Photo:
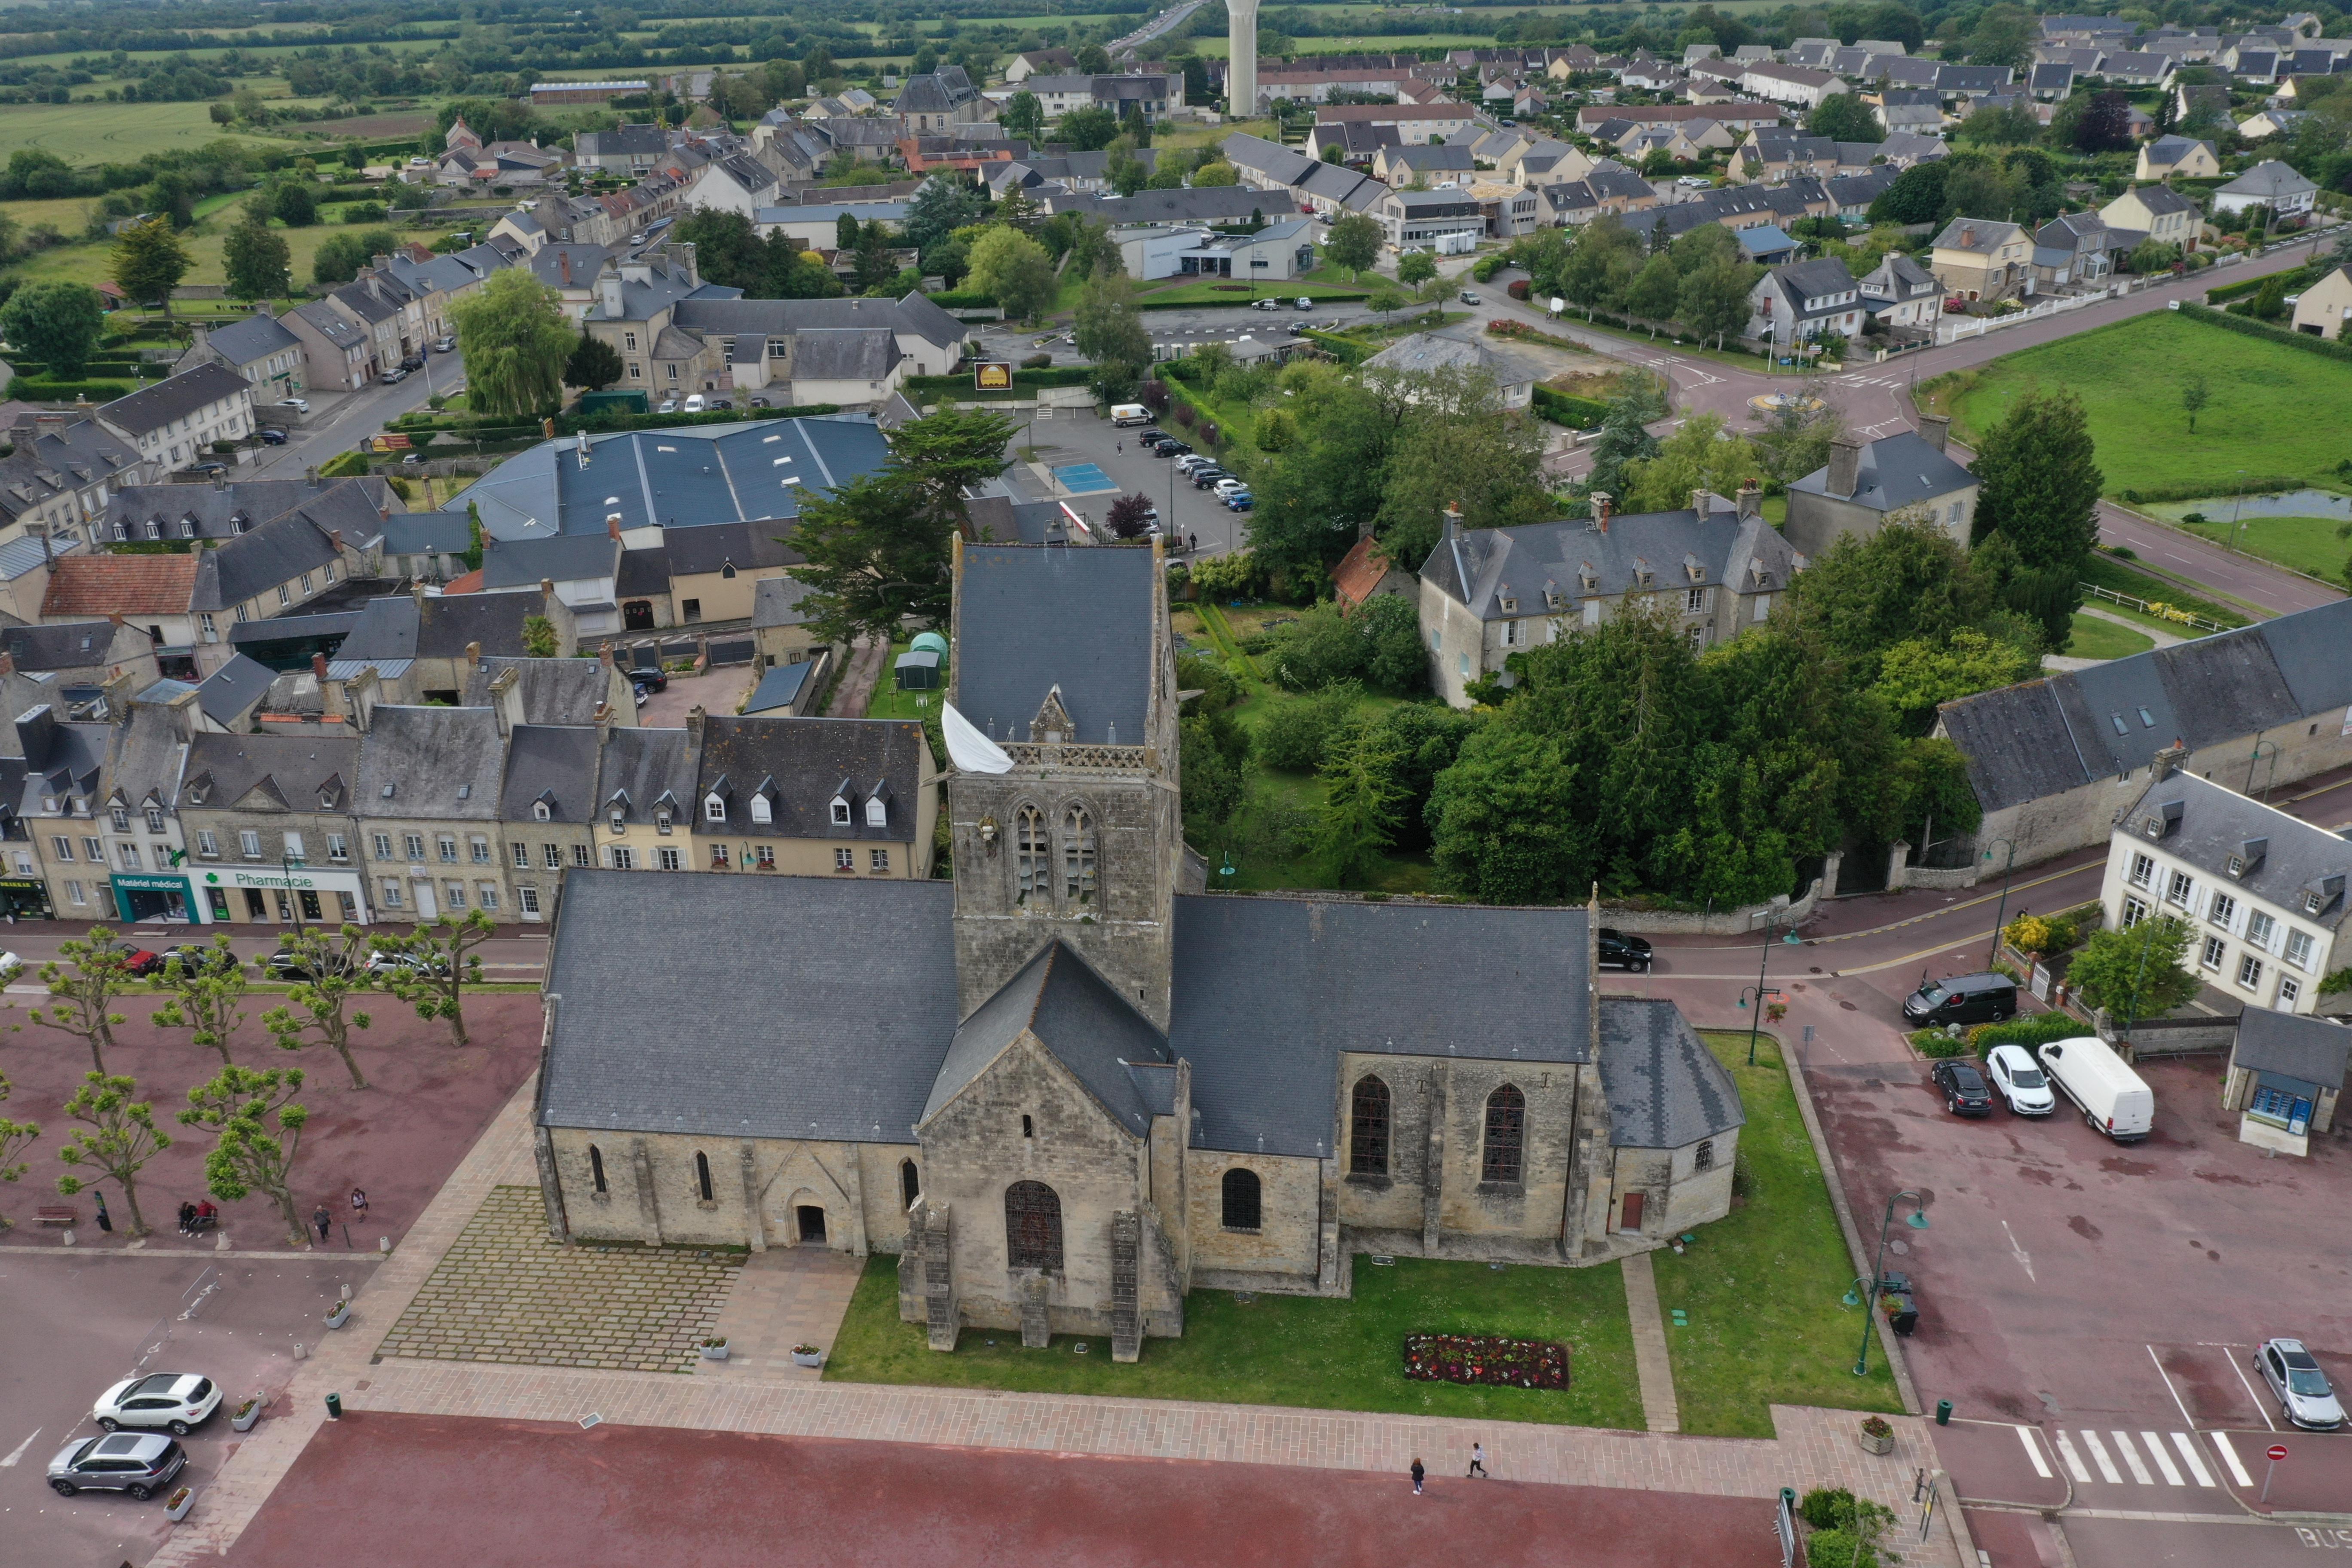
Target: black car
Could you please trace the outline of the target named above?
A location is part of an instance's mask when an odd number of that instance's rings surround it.
[[[257,440],[262,444],[275,446],[282,446],[287,444],[289,438],[284,431],[274,428],[264,428],[257,433]]]
[[[1598,960],[1601,965],[1621,967],[1634,973],[1647,973],[1652,966],[1652,945],[1645,938],[1601,927],[1597,933]]]
[[[1913,1028],[1938,1028],[1947,1025],[1999,1022],[2012,1016],[2017,1009],[2017,984],[1997,971],[1951,977],[1924,985],[1903,1004],[1902,1012]]]
[[[1156,447],[1160,442],[1168,438],[1166,432],[1151,427],[1148,427],[1138,434],[1137,438],[1139,445],[1148,447]]]
[[[648,692],[657,693],[666,690],[668,681],[668,676],[658,669],[633,669],[628,672],[628,678],[634,686]]]
[[[1160,457],[1174,457],[1191,454],[1195,450],[1191,445],[1181,440],[1170,437],[1164,437],[1153,445],[1153,450]]]
[[[1218,480],[1233,477],[1227,470],[1214,465],[1204,465],[1193,471],[1192,478],[1196,489],[1208,489],[1214,486]]]
[[[1985,1117],[1990,1115],[1993,1108],[1992,1092],[1981,1072],[1971,1063],[1957,1059],[1944,1059],[1936,1064],[1931,1074],[1934,1083],[1942,1091],[1948,1112],[1964,1117]]]

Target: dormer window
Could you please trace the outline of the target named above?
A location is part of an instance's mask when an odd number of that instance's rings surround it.
[[[127,833],[129,829],[128,810],[121,806],[110,807],[110,818],[113,830],[119,833]]]
[[[544,823],[551,820],[551,812],[548,804],[544,801],[538,801],[533,803],[532,808],[534,820]]]
[[[2321,912],[2323,906],[2323,896],[2315,891],[2307,891],[2304,898],[2304,905],[2306,914],[2316,916]]]
[[[1516,615],[1517,610],[1517,599],[1514,596],[1504,596],[1499,599],[1499,608],[1505,615]]]
[[[610,808],[608,818],[610,829],[614,835],[625,832],[626,820],[625,808],[617,804]]]
[[[656,823],[658,834],[666,836],[672,832],[674,818],[672,812],[665,807],[656,812]]]
[[[704,804],[705,821],[715,823],[724,823],[727,819],[727,812],[724,799],[715,792],[706,797]]]
[[[888,826],[888,808],[887,801],[879,796],[868,798],[866,804],[866,823],[870,827],[881,828]]]
[[[2226,867],[2227,874],[2233,878],[2242,877],[2245,868],[2245,859],[2239,855],[2232,855],[2227,858]]]
[[[845,826],[853,825],[853,817],[850,804],[845,798],[837,795],[831,801],[830,813],[833,825]]]
[[[772,810],[768,797],[763,795],[754,795],[750,801],[751,819],[757,824],[771,824],[773,820]]]

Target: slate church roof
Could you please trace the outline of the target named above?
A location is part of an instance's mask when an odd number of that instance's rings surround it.
[[[984,544],[965,547],[959,583],[953,704],[970,721],[995,738],[1027,741],[1030,723],[1055,687],[1075,725],[1074,742],[1144,745],[1154,678],[1152,610],[1157,557],[1149,549]]]

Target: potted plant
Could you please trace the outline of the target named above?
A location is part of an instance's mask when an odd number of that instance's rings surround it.
[[[1894,1447],[1894,1432],[1890,1424],[1882,1417],[1872,1415],[1864,1420],[1860,1428],[1860,1443],[1864,1451],[1876,1456],[1885,1456],[1892,1453]]]
[[[698,1342],[698,1348],[702,1358],[714,1362],[726,1362],[729,1358],[729,1346],[726,1337],[714,1336],[706,1338]]]
[[[798,1366],[813,1368],[821,1367],[823,1361],[823,1353],[820,1348],[813,1344],[804,1343],[793,1345],[790,1352],[793,1363]]]
[[[349,1321],[352,1310],[352,1300],[348,1298],[341,1298],[329,1310],[325,1316],[325,1326],[331,1330],[340,1330]]]
[[[184,1519],[192,1508],[194,1496],[193,1486],[182,1485],[170,1495],[166,1501],[165,1511],[167,1519],[175,1522]]]
[[[231,1418],[233,1431],[241,1433],[249,1431],[259,1418],[265,1403],[262,1396],[256,1395],[249,1397],[236,1408]]]

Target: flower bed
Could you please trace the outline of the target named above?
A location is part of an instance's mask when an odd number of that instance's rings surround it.
[[[1566,1345],[1554,1342],[1524,1341],[1495,1336],[1415,1334],[1406,1336],[1403,1349],[1405,1375],[1418,1380],[1534,1388],[1564,1389],[1570,1385],[1569,1353]]]

